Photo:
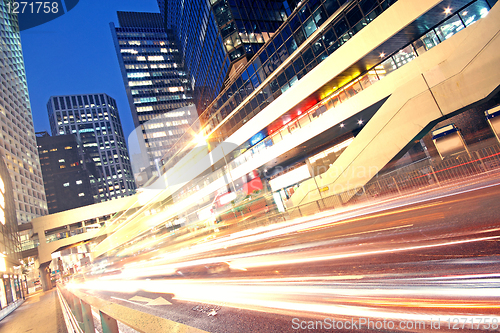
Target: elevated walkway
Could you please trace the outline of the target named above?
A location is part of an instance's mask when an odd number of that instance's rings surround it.
[[[386,96],[390,96],[342,154],[325,173],[302,183],[298,189],[287,203],[288,208],[314,201],[326,197],[362,187],[409,144],[423,135],[439,121],[446,117],[463,111],[477,103],[485,102],[497,92],[500,85],[500,69],[498,65],[500,61],[500,5],[495,5],[487,16],[476,23],[453,36],[371,86],[332,111],[336,113],[341,113],[356,109],[369,101],[375,102]],[[362,31],[352,39],[365,37],[363,33],[370,33],[369,28]],[[324,117],[336,117],[326,113]]]

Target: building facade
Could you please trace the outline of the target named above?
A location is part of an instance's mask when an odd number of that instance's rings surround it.
[[[101,179],[97,183],[99,195],[97,200],[104,201],[133,194],[136,188],[134,180],[129,156],[123,131],[116,103],[114,99],[105,94],[86,94],[80,95],[51,96],[47,104],[47,107],[52,136],[75,134],[83,148],[93,161],[101,174]]]
[[[170,158],[169,151],[176,142],[183,140],[182,136],[195,122],[197,118],[196,111],[186,107],[193,105],[191,86],[187,77],[181,65],[178,49],[170,31],[165,30],[162,16],[158,13],[118,12],[119,28],[110,22],[111,30],[136,130],[141,138],[140,142],[146,152],[147,164],[142,166],[153,170]],[[133,170],[136,175],[141,170]]]
[[[43,186],[43,182],[39,162],[32,116],[31,112],[20,38],[17,15],[9,12],[4,2],[0,2],[0,32],[2,40],[2,46],[0,50],[0,59],[2,63],[0,70],[0,152],[5,158],[5,162],[10,173],[13,184],[18,224],[26,223],[35,217],[47,214],[47,208]]]
[[[483,114],[498,104],[500,75],[492,59],[497,59],[500,6],[494,0],[424,0],[417,3],[411,0],[385,1],[372,0],[340,1],[333,0],[317,1],[309,0],[301,3],[272,37],[226,86],[201,116],[204,137],[209,143],[209,154],[202,158],[194,149],[186,158],[201,161],[190,169],[186,163],[167,171],[166,178],[185,177],[183,184],[169,190],[176,203],[186,199],[185,221],[202,220],[197,212],[210,212],[211,206],[224,195],[222,207],[248,195],[245,185],[258,177],[268,184],[283,208],[289,209],[328,197],[339,206],[350,200],[355,193],[377,176],[383,176],[388,166],[410,153],[419,159],[429,158],[424,139],[445,120],[458,114],[472,115],[466,112],[472,108]],[[409,163],[417,161],[407,157]]]
[[[37,142],[48,208],[50,214],[88,205],[99,202],[97,183],[101,180],[101,176],[96,167],[94,162],[90,157],[83,149],[75,134],[51,136],[46,132],[37,133]]]
[[[195,0],[189,0],[182,2],[167,0],[159,0],[158,4],[168,28],[173,30],[180,47],[185,68],[193,85],[195,104],[200,114],[219,93],[228,78],[238,69],[246,63],[275,32],[293,10],[286,1],[213,0],[209,1]]]
[[[0,315],[2,315],[2,309],[22,298],[23,298],[23,281],[20,261],[21,259],[21,245],[18,233],[18,228],[15,199],[14,201],[15,193],[11,179],[10,172],[6,165],[4,156],[0,156]]]

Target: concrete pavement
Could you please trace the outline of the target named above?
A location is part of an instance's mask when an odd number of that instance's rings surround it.
[[[32,333],[67,333],[67,329],[65,324],[63,315],[56,288],[45,292],[39,292],[29,296],[23,304],[0,322],[0,333],[23,333],[27,332]]]

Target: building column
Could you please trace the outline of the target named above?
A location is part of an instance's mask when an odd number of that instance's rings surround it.
[[[50,261],[40,265],[39,269],[40,275],[43,291],[47,291],[52,289],[52,284],[49,271],[49,266],[51,262]]]

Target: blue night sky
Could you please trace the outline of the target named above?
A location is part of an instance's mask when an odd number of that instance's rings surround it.
[[[41,25],[21,32],[21,39],[35,129],[37,131],[50,131],[46,105],[50,96],[56,95],[96,93],[105,93],[116,99],[125,136],[127,137],[134,129],[132,118],[111,35],[109,23],[113,22],[118,25],[116,11],[160,12],[156,0],[81,0],[74,8],[60,17]]]

